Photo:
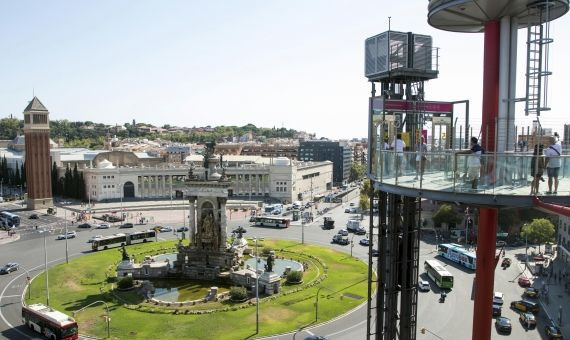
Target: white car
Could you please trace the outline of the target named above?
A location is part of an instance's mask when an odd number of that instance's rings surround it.
[[[74,231],[69,231],[65,234],[61,234],[57,236],[57,239],[60,240],[72,238],[75,238],[76,236],[76,232]]]
[[[504,302],[504,294],[500,292],[495,292],[493,296],[493,304],[497,305],[501,305],[502,306]]]
[[[103,237],[103,235],[94,235],[96,236],[92,236],[88,241],[88,243],[92,243],[95,240]]]
[[[107,223],[102,223],[95,228],[97,229],[109,229],[110,227],[111,226]]]
[[[425,280],[419,280],[418,285],[418,289],[421,291],[430,291],[431,289],[429,282]]]
[[[163,233],[166,232],[171,232],[174,230],[170,227],[166,226],[163,226],[159,228],[159,232]]]

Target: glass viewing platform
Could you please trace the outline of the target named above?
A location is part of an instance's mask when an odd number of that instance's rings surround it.
[[[523,206],[532,206],[532,197],[537,196],[546,202],[570,204],[570,155],[559,156],[560,166],[558,175],[559,183],[557,193],[548,193],[548,179],[546,167],[544,168],[542,177],[545,181],[540,181],[537,195],[531,192],[532,175],[537,169],[537,164],[547,161],[545,157],[522,152],[488,153],[478,156],[450,151],[425,152],[421,156],[424,160],[423,176],[420,169],[420,157],[418,152],[396,152],[392,150],[377,151],[373,156],[370,176],[383,191],[410,196],[420,196],[431,199],[446,201],[460,201],[466,203]]]

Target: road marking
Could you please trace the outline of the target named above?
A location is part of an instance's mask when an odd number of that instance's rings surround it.
[[[315,334],[310,331],[306,329],[304,331],[309,334],[309,335],[314,336],[314,335]]]
[[[19,330],[8,321],[4,315],[2,311],[2,309],[0,309],[0,317],[5,324],[11,329],[16,332],[24,336],[24,337],[28,337],[28,334],[25,333]],[[7,289],[11,286],[13,282],[21,277],[27,273],[23,273],[13,278],[4,288],[0,294],[0,300],[4,297],[9,297],[4,295]],[[50,264],[55,262],[62,261],[66,258],[62,257],[48,262]],[[29,269],[28,271],[32,271],[45,265],[43,264],[36,266]],[[72,254],[68,257],[76,256],[77,255],[81,255],[81,253],[74,253],[76,254]],[[21,293],[23,294],[19,296],[23,302],[23,296],[24,292]],[[39,272],[36,276],[40,274]]]
[[[21,295],[7,295],[5,296],[1,296],[4,298],[10,298],[17,297],[21,297]]]

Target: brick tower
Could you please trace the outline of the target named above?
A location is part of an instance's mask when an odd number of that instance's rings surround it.
[[[49,112],[36,96],[24,110],[25,157],[25,162],[28,198],[27,203],[28,209],[33,210],[47,208],[53,206],[51,180],[50,143]]]

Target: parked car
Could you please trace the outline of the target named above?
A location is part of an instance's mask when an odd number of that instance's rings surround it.
[[[74,238],[76,237],[76,232],[74,231],[69,231],[65,234],[60,234],[57,236],[57,240],[61,240],[65,239]]]
[[[304,338],[304,340],[329,340],[329,338],[324,336],[315,335],[311,335],[309,336]]]
[[[355,206],[355,203],[351,202],[350,204],[350,208],[351,207]]]
[[[39,218],[38,214],[34,214],[36,213],[32,214],[29,216],[29,219],[37,219]]]
[[[133,223],[125,223],[121,225],[120,228],[134,228],[134,227]]]
[[[102,223],[100,224],[95,228],[100,229],[109,229],[110,227],[111,226],[107,223]]]
[[[492,309],[492,316],[495,317],[501,316],[502,312],[502,307],[499,305],[497,305],[493,304]]]
[[[548,337],[549,340],[556,339],[562,339],[563,337],[560,328],[553,324],[552,324],[545,326],[545,333]]]
[[[350,213],[350,208],[347,208],[343,211],[346,213]]]
[[[97,235],[93,236],[86,242],[91,243],[95,240],[104,237],[101,235]]]
[[[501,316],[496,319],[495,324],[497,331],[497,332],[501,333],[510,334],[512,330],[512,326],[511,321],[509,318],[503,317]]]
[[[531,282],[530,279],[525,276],[520,276],[518,280],[518,284],[522,287],[529,287],[531,286]]]
[[[178,232],[185,232],[189,231],[189,228],[184,226],[182,227],[180,227],[175,230]]]
[[[88,223],[85,223],[78,225],[78,228],[91,228],[91,224]]]
[[[540,262],[545,261],[546,257],[542,254],[541,254],[534,256],[533,259],[535,262]]]
[[[431,287],[428,281],[424,280],[419,280],[418,285],[419,292],[420,291],[430,291],[431,289]]]
[[[521,323],[525,328],[530,329],[536,327],[536,321],[535,317],[532,313],[528,312],[525,313],[521,312],[519,318],[519,319]]]
[[[350,243],[347,237],[340,234],[337,234],[333,236],[332,243],[335,243],[341,245],[347,245]]]
[[[7,263],[4,267],[0,268],[0,274],[7,274],[11,272],[16,271],[19,269],[19,264],[17,263]]]
[[[372,252],[372,257],[378,257],[379,255],[379,251],[377,249],[373,249]]]
[[[526,288],[523,294],[523,295],[531,298],[535,298],[539,296],[539,290],[535,288],[531,287],[527,288]]]
[[[251,216],[249,220],[249,222],[255,222],[256,220],[256,216]]]
[[[338,234],[344,236],[348,236],[348,230],[344,229],[340,229],[338,232]]]
[[[369,246],[370,242],[370,240],[366,238],[364,238],[360,240],[359,243],[360,245],[365,246]]]
[[[493,296],[493,304],[498,305],[503,305],[504,301],[504,294],[500,292],[495,292]]]
[[[538,313],[540,308],[538,304],[530,301],[524,300],[517,300],[519,301],[515,301],[511,302],[511,308],[521,312],[527,312]]]

